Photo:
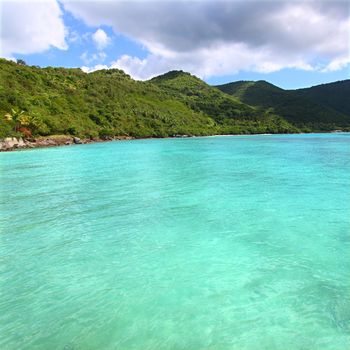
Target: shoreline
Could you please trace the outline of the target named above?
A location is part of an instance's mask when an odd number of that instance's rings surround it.
[[[51,135],[49,136],[41,136],[36,138],[28,139],[9,137],[0,140],[0,152],[8,152],[26,150],[40,148],[44,148],[66,146],[84,144],[96,143],[113,141],[131,140],[135,138],[128,136],[117,136],[113,138],[112,137],[104,139],[100,138],[85,139],[79,138],[75,136],[65,135]]]
[[[27,150],[39,148],[44,148],[66,146],[74,145],[98,143],[116,141],[146,140],[149,139],[166,139],[212,137],[246,136],[267,135],[265,136],[276,135],[317,134],[332,133],[332,134],[347,133],[350,131],[344,131],[337,130],[333,131],[317,132],[304,133],[306,132],[296,133],[277,133],[239,134],[225,134],[203,135],[177,135],[165,137],[146,137],[118,136],[101,139],[103,138],[82,139],[74,136],[62,135],[41,136],[33,139],[28,139],[9,137],[0,140],[0,152],[9,152]]]

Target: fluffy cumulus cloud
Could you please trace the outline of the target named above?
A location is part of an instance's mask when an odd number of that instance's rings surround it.
[[[1,18],[0,43],[1,43],[0,52],[1,57],[5,57],[9,58],[16,54],[29,54],[42,52],[52,47],[64,50],[68,48],[65,39],[67,33],[62,18],[62,12],[56,0],[18,1],[3,0],[0,4]]]
[[[110,43],[110,39],[104,30],[100,29],[99,29],[94,33],[92,34],[92,38],[98,50],[102,50],[106,48],[109,44]]]
[[[243,70],[262,72],[270,72],[286,68],[329,71],[339,69],[349,64],[349,33],[350,29],[349,8],[347,1],[212,1],[86,1],[62,0],[65,9],[89,25],[97,27],[104,25],[112,26],[117,33],[121,33],[145,46],[150,53],[145,59],[124,55],[110,65],[121,68],[135,77],[144,79],[171,69],[184,69],[203,77],[230,74]]]

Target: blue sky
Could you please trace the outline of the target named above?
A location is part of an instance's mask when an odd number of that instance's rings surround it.
[[[232,1],[226,2],[202,1],[167,1],[107,2],[68,0],[44,0],[39,2],[23,1],[6,1],[2,3],[1,57],[16,59],[21,58],[31,65],[48,66],[80,67],[87,71],[103,68],[121,68],[137,79],[146,79],[173,69],[182,69],[198,76],[211,84],[219,84],[239,80],[265,80],[284,88],[297,88],[350,78],[349,70],[350,24],[348,3],[341,1],[318,2],[314,1],[296,2]]]
[[[83,67],[87,65],[82,56],[86,53],[89,56],[99,53],[92,38],[93,34],[99,29],[105,32],[109,39],[109,44],[102,50],[106,55],[105,59],[98,58],[90,63],[97,64],[107,64],[125,54],[136,56],[140,58],[146,57],[147,51],[143,46],[125,36],[113,31],[111,27],[106,25],[98,26],[87,26],[83,21],[75,19],[70,13],[64,10],[63,6],[61,7],[63,14],[63,20],[69,31],[68,40],[68,50],[62,50],[52,47],[48,50],[36,54],[24,55],[18,54],[13,56],[17,58],[23,58],[29,64],[43,66]]]

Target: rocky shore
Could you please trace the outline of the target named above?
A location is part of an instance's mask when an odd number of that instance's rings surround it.
[[[127,136],[118,136],[113,138],[111,137],[102,139],[100,138],[82,139],[75,137],[64,135],[54,135],[52,136],[42,137],[27,139],[20,138],[10,137],[4,139],[0,139],[0,152],[34,148],[51,147],[64,146],[76,144],[84,144],[96,142],[100,142],[118,140],[129,140],[134,138]]]

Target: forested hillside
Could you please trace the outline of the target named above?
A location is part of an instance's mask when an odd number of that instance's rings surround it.
[[[196,113],[180,101],[175,100],[156,86],[147,82],[137,82],[120,70],[105,70],[87,74],[78,69],[52,68],[41,68],[22,66],[1,59],[0,66],[0,112],[3,116],[8,113],[23,111],[25,115],[35,118],[40,121],[33,132],[41,135],[58,134],[68,134],[89,137],[123,135],[128,135],[137,137],[156,136],[166,136],[173,134],[189,133],[194,134],[209,134],[214,131],[212,119],[201,113]],[[14,130],[14,125],[1,118],[1,136],[8,135]]]
[[[349,81],[316,86],[308,89],[290,90],[284,90],[265,81],[240,81],[218,86],[216,87],[226,93],[239,99],[244,102],[253,106],[258,106],[266,109],[270,108],[273,111],[298,127],[302,129],[308,129],[311,131],[324,131],[342,128],[348,128],[350,124],[350,85]]]
[[[207,84],[198,78],[182,71],[173,71],[145,82],[136,81],[122,71],[116,69],[102,70],[87,74],[78,69],[56,68],[39,68],[0,59],[0,137],[13,136],[27,136],[63,134],[87,138],[98,137],[130,136],[135,137],[163,137],[179,135],[197,135],[259,133],[283,133],[307,131],[329,130],[349,127],[350,119],[345,113],[347,105],[342,104],[338,111],[317,103],[314,98],[299,96],[303,91],[287,92],[267,83],[237,82],[216,88]]]
[[[306,97],[321,105],[332,109],[348,116],[350,115],[350,80],[345,80],[332,83],[324,84],[308,88],[295,90],[295,94]]]
[[[175,99],[183,102],[194,111],[203,113],[209,116],[213,119],[221,134],[240,133],[272,133],[299,132],[297,128],[276,114],[266,109],[254,107],[242,102],[237,98],[226,94],[214,87],[207,84],[200,79],[188,73],[181,71],[172,71],[157,77],[150,80],[150,82],[156,85]]]

